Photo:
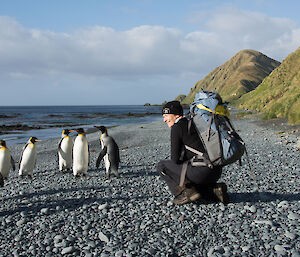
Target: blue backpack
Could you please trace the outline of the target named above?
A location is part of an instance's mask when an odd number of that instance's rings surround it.
[[[198,92],[193,102],[190,107],[189,120],[194,122],[195,126],[198,131],[198,134],[207,152],[201,157],[206,160],[202,160],[209,166],[224,166],[235,162],[240,161],[246,149],[245,144],[233,127],[229,119],[229,111],[226,104],[224,104],[219,94],[213,91],[202,91]]]
[[[246,154],[250,169],[250,164],[244,141],[240,137],[233,127],[229,119],[229,111],[226,104],[222,100],[219,94],[213,91],[205,91],[203,90],[198,92],[193,102],[190,106],[190,112],[185,116],[188,120],[188,129],[189,131],[193,121],[196,129],[205,149],[205,152],[201,152],[186,145],[184,150],[190,151],[196,154],[191,160],[184,162],[182,169],[179,186],[183,186],[188,164],[189,163],[193,166],[205,166],[212,168],[215,166],[224,166],[239,161],[241,165],[241,159],[244,153]]]

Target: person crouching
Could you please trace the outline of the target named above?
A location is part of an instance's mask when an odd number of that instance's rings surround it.
[[[198,134],[194,123],[192,121],[190,129],[188,126],[188,120],[183,115],[183,109],[179,101],[173,101],[166,103],[162,110],[163,120],[171,130],[171,160],[161,160],[157,166],[157,170],[162,179],[166,182],[170,191],[175,197],[173,201],[174,204],[184,204],[202,198],[214,196],[218,200],[226,204],[228,203],[227,186],[223,183],[216,183],[221,176],[222,171],[222,167],[215,167],[211,169],[205,166],[192,166],[189,162],[187,165],[186,174],[184,181],[183,186],[179,186],[183,166],[185,162],[191,159],[196,154],[190,151],[185,149],[185,145],[189,146],[201,152],[205,152],[204,147]]]

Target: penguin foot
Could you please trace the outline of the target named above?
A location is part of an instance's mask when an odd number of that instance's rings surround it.
[[[86,174],[82,174],[83,177],[88,178],[90,177]]]
[[[116,178],[120,178],[120,175],[118,173],[114,173],[114,174]]]

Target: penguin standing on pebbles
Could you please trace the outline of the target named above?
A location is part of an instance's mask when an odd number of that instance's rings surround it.
[[[6,142],[4,140],[0,140],[0,173],[2,176],[2,180],[0,177],[0,187],[1,185],[3,186],[1,182],[3,179],[7,179],[9,175],[9,173],[11,169],[14,171],[15,171],[15,164],[14,160],[11,155],[9,150],[6,146]]]
[[[80,129],[75,129],[73,130],[78,132],[78,134],[75,140],[73,148],[73,173],[75,177],[79,177],[81,173],[82,174],[86,177],[89,163],[89,153],[88,142],[83,128],[78,128]]]
[[[32,174],[34,167],[35,169],[37,153],[35,142],[40,141],[35,137],[30,137],[23,149],[19,163],[19,175],[22,176],[27,175],[31,178],[32,178]]]
[[[106,177],[109,178],[111,173],[111,172],[117,177],[119,177],[118,170],[120,161],[119,148],[115,141],[112,137],[108,135],[106,126],[96,126],[94,127],[98,129],[103,133],[100,137],[101,146],[102,150],[100,153],[96,162],[96,167],[98,168],[102,159],[104,158],[104,160],[106,171]]]
[[[74,130],[70,130],[66,129],[62,131],[62,135],[58,146],[58,155],[59,171],[68,170],[66,171],[71,170],[72,166],[72,158],[73,142],[72,138],[68,134]]]

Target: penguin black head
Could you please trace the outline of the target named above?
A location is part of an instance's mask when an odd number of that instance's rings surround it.
[[[32,143],[34,143],[38,141],[42,141],[40,140],[39,140],[35,137],[30,137],[29,141]]]
[[[71,131],[72,132],[74,130],[65,129],[61,132],[65,135],[69,135]]]
[[[79,129],[75,129],[73,130],[79,133],[77,134],[85,134],[85,132],[83,128],[77,128]]]
[[[101,134],[107,133],[107,128],[104,126],[93,126],[98,129],[103,133]]]
[[[0,146],[2,147],[6,147],[6,142],[4,140],[0,140]]]

